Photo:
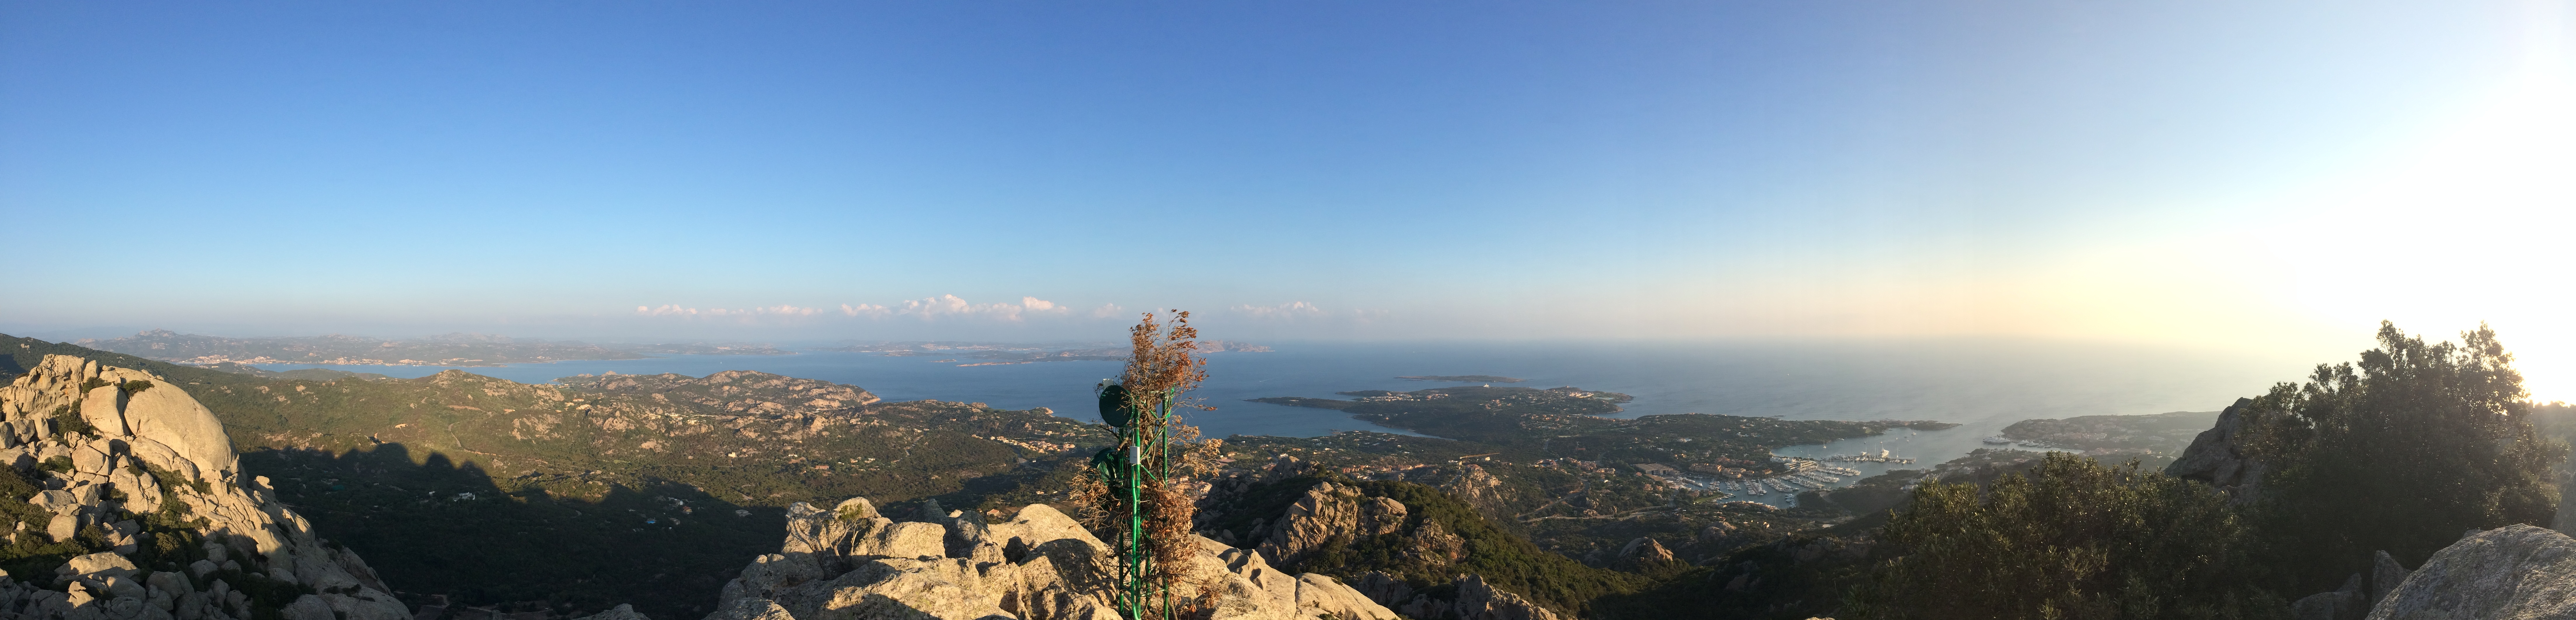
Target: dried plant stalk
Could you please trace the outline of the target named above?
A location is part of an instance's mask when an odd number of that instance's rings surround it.
[[[1196,387],[1206,377],[1204,356],[1195,355],[1197,330],[1188,324],[1189,311],[1176,311],[1170,324],[1157,323],[1155,313],[1144,313],[1142,322],[1131,328],[1131,355],[1120,380],[1134,399],[1150,399],[1155,395],[1168,394],[1177,397]],[[1188,406],[1211,409],[1192,402]],[[1140,406],[1140,412],[1149,410]]]
[[[1130,423],[1139,429],[1162,429],[1165,445],[1147,446],[1146,469],[1169,474],[1140,481],[1136,506],[1143,526],[1141,545],[1154,566],[1144,577],[1170,593],[1169,602],[1194,612],[1206,586],[1191,578],[1198,549],[1193,536],[1194,498],[1187,492],[1192,478],[1213,470],[1218,441],[1199,442],[1199,429],[1182,423],[1175,410],[1183,408],[1214,409],[1194,400],[1183,400],[1184,395],[1206,378],[1204,358],[1196,355],[1196,330],[1188,325],[1189,312],[1175,311],[1169,324],[1159,323],[1155,314],[1147,313],[1131,331],[1131,355],[1120,379],[1138,416]],[[1096,509],[1086,523],[1121,549],[1127,544],[1130,505],[1095,472],[1087,471],[1076,480],[1075,496]]]

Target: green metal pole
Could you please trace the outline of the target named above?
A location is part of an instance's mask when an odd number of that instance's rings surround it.
[[[1171,445],[1172,441],[1169,416],[1171,409],[1173,394],[1167,391],[1158,397],[1156,434],[1157,438],[1156,465],[1158,472],[1155,480],[1159,483],[1168,482],[1171,472]],[[1172,602],[1169,584],[1157,584],[1161,595],[1163,610],[1163,615],[1166,620],[1174,620],[1176,611]]]
[[[1129,573],[1127,586],[1131,620],[1146,619],[1145,582],[1149,577],[1149,572],[1143,563],[1143,535],[1141,492],[1141,459],[1145,420],[1136,420],[1130,424],[1131,429],[1125,466],[1127,471],[1126,482],[1130,519],[1128,530],[1128,561]]]
[[[1168,480],[1171,474],[1172,439],[1169,428],[1172,393],[1156,394],[1153,406],[1141,408],[1123,431],[1123,481],[1130,518],[1126,530],[1127,545],[1120,605],[1129,620],[1145,620],[1158,617],[1168,620],[1175,618],[1176,611],[1169,586],[1155,580],[1155,562],[1148,544],[1149,534],[1142,515],[1148,507],[1142,500],[1142,486]]]

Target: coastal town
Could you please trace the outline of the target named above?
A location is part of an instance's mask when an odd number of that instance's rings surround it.
[[[1639,464],[1632,467],[1642,474],[1670,488],[1723,494],[1719,498],[1745,495],[1760,496],[1774,494],[1793,495],[1808,490],[1821,490],[1863,473],[1854,469],[1826,464],[1816,459],[1773,456],[1771,460],[1772,467],[1761,469],[1731,468],[1710,464],[1690,464],[1681,469],[1658,463]],[[1826,460],[1910,463],[1914,460],[1894,456],[1883,450],[1875,454],[1837,455]]]

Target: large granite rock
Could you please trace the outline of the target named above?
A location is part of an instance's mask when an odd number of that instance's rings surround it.
[[[1651,537],[1640,537],[1632,540],[1622,547],[1617,556],[1619,564],[1624,567],[1632,568],[1656,565],[1675,561],[1675,556],[1670,550]]]
[[[159,444],[162,448],[153,451],[173,453],[189,461],[200,479],[212,484],[237,484],[238,456],[219,419],[178,387],[162,380],[146,377],[156,387],[129,396],[122,412],[133,438]]]
[[[1287,509],[1286,513],[1270,525],[1258,548],[1263,556],[1283,565],[1296,566],[1317,550],[1331,543],[1335,536],[1347,538],[1360,530],[1363,503],[1356,489],[1324,482],[1310,489]],[[1376,502],[1366,502],[1367,507],[1383,511],[1382,505]],[[1384,521],[1380,515],[1371,515],[1368,520],[1374,524]]]
[[[1560,617],[1552,611],[1513,593],[1492,588],[1479,575],[1467,575],[1454,581],[1458,594],[1453,614],[1461,620],[1555,620]]]
[[[2373,608],[2395,591],[2411,571],[2407,570],[2385,551],[2378,551],[2375,555],[2367,599]]]
[[[791,506],[782,552],[759,557],[725,588],[711,620],[831,620],[920,619],[1115,620],[1114,551],[1067,516],[1046,505],[1029,505],[1008,521],[989,524],[980,513],[958,511],[926,521],[898,522],[880,515],[867,500],[854,498],[827,510],[801,503]],[[1175,593],[1179,599],[1211,612],[1209,619],[1292,620],[1331,617],[1347,620],[1396,620],[1396,614],[1350,587],[1322,574],[1290,575],[1272,568],[1258,553],[1194,536],[1200,550]]]
[[[2261,492],[2261,483],[2268,469],[2266,464],[2248,455],[2242,447],[2244,427],[2256,413],[2252,399],[2241,398],[2223,411],[2212,428],[2199,434],[2185,451],[2164,470],[2166,474],[2180,478],[2205,482],[2228,494],[2232,504],[2251,503]]]
[[[2434,554],[2425,564],[2408,574],[2366,616],[2371,620],[2525,620],[2576,618],[2576,540],[2555,531],[2526,525],[2513,525],[2470,535]]]
[[[2356,573],[2340,588],[2334,591],[2315,594],[2296,600],[2291,607],[2291,617],[2295,620],[2360,620],[2369,609],[2363,579]]]
[[[316,591],[275,610],[287,620],[409,620],[411,613],[355,552],[326,545],[314,537],[311,524],[279,501],[265,478],[239,479],[237,457],[218,420],[182,388],[143,371],[102,365],[72,356],[53,355],[0,388],[0,461],[45,488],[27,502],[54,514],[44,530],[19,533],[67,541],[82,527],[100,525],[114,551],[75,557],[58,569],[44,589],[0,575],[0,617],[15,620],[236,620],[257,615],[245,596],[221,580],[208,578],[205,587],[177,572],[147,572],[126,558],[150,541],[132,516],[174,501],[202,520],[207,558],[186,569],[203,577],[234,566],[261,580],[289,583]],[[69,407],[78,413],[90,429],[56,428],[53,412]],[[137,464],[176,473],[187,482],[174,484],[134,471]],[[71,461],[71,471],[39,470],[36,465],[55,458]]]

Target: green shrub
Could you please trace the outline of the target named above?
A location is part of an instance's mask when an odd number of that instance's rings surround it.
[[[2135,464],[2116,468],[2062,452],[2050,452],[2027,474],[2007,475],[1981,490],[1976,484],[1929,483],[1915,489],[1911,505],[1893,515],[1880,532],[1887,548],[1865,584],[1852,595],[1853,616],[1875,619],[2062,618],[2260,618],[2287,610],[2284,601],[2252,585],[2263,575],[2248,559],[2253,540],[2246,526],[2219,493],[2205,485],[2138,470]]]
[[[2267,563],[2284,569],[2272,586],[2286,593],[2329,591],[2354,572],[2366,572],[2376,551],[2385,550],[2403,565],[2418,565],[2470,528],[2490,529],[2516,523],[2550,526],[2562,497],[2551,470],[2569,451],[2566,443],[2543,436],[2535,429],[2520,374],[2490,328],[2464,333],[2463,343],[2430,343],[2384,322],[2377,336],[2379,347],[2362,353],[2357,364],[2319,365],[2305,384],[2282,383],[2254,402],[2247,419],[2248,451],[2274,467],[2254,522],[2268,544]]]
[[[138,462],[129,468],[139,476],[156,481],[165,492],[174,492],[182,488],[191,489],[201,495],[212,495],[212,489],[210,484],[201,480],[190,479],[175,471],[163,469]]]
[[[64,405],[57,408],[52,416],[55,432],[62,434],[90,434],[94,432],[94,427],[83,418],[78,408],[70,405]]]
[[[19,534],[16,541],[0,545],[0,569],[16,575],[34,575],[51,574],[51,570],[73,557],[89,551],[75,542],[51,540],[44,532],[53,516],[50,511],[26,502],[40,489],[20,475],[14,468],[0,467],[0,527],[14,529],[18,523],[25,523],[29,529]]]

